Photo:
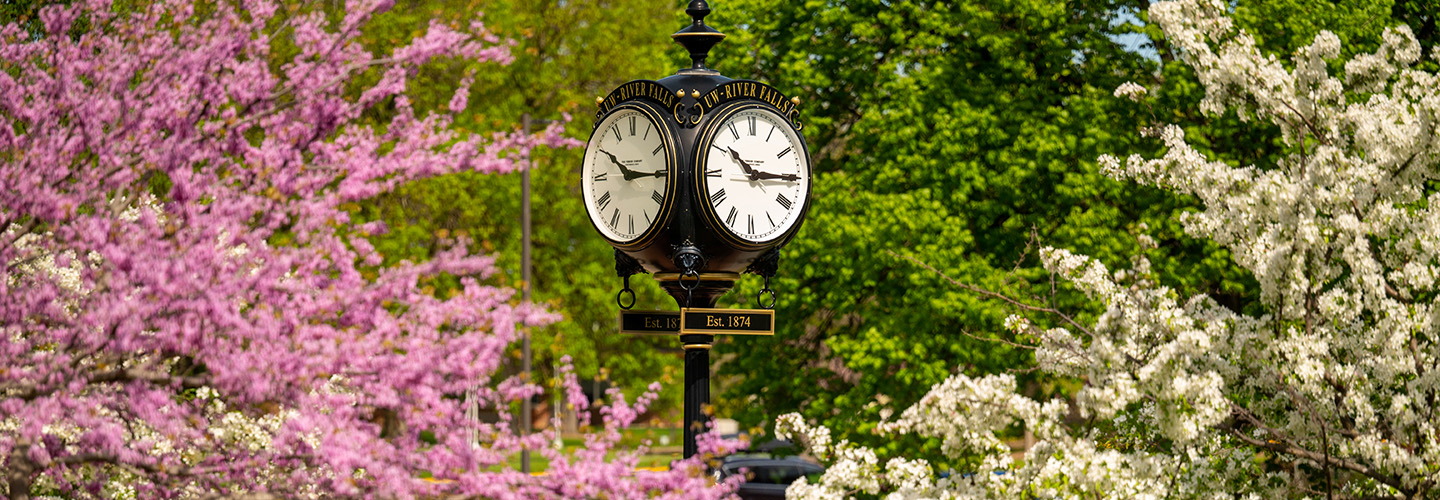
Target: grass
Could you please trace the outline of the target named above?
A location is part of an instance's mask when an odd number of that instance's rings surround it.
[[[671,462],[682,458],[682,445],[683,435],[681,429],[649,428],[624,429],[616,450],[623,451],[633,450],[649,441],[649,452],[640,456],[637,468],[667,468]],[[584,446],[584,440],[582,435],[562,435],[562,448],[569,452]],[[548,461],[537,453],[531,453],[531,473],[544,472],[548,467]],[[518,454],[510,457],[509,466],[517,470],[520,469],[520,458]],[[607,454],[607,459],[614,457],[616,449]]]

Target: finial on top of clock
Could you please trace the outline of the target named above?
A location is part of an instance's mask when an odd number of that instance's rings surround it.
[[[694,19],[694,20],[697,25],[703,23],[703,18],[707,16],[711,11],[707,1],[703,0],[692,0],[685,11]]]
[[[704,66],[709,50],[724,39],[726,35],[705,24],[703,19],[711,13],[710,5],[704,0],[692,0],[685,11],[693,18],[693,23],[673,34],[672,38],[686,48],[692,59],[692,66],[687,70],[692,71],[711,71]]]

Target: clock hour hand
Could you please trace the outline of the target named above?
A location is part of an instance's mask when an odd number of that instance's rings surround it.
[[[644,172],[630,171],[624,174],[625,180],[631,180],[644,177],[652,177],[662,178],[668,176],[668,171],[663,170],[652,172]]]
[[[798,174],[776,174],[759,171],[755,171],[753,177],[754,180],[778,180],[790,182],[795,182],[799,180]]]

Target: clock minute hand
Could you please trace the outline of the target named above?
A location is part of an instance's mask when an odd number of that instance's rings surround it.
[[[624,178],[628,181],[634,179],[638,173],[625,167],[622,162],[620,162],[616,156],[602,149],[598,150],[608,157],[620,170]]]
[[[734,151],[733,148],[726,148],[732,158],[735,162],[739,163],[743,170],[750,179],[751,180],[756,180],[756,171],[749,166],[740,156],[738,152]]]

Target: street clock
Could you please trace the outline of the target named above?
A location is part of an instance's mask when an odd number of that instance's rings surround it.
[[[768,285],[779,266],[781,248],[800,230],[811,202],[813,182],[809,152],[798,121],[799,101],[762,82],[730,79],[704,65],[709,51],[726,36],[703,22],[711,9],[705,0],[693,0],[685,10],[694,21],[671,37],[690,53],[692,65],[660,80],[632,80],[597,100],[596,125],[588,141],[581,171],[582,198],[592,225],[615,249],[616,269],[624,284],[616,302],[621,306],[620,329],[626,333],[678,335],[685,350],[685,457],[695,454],[695,436],[707,418],[701,409],[708,405],[708,351],[715,335],[773,335],[775,294]],[[678,303],[680,311],[630,311],[635,299],[628,280],[636,273],[650,273]],[[713,309],[719,298],[746,272],[764,276],[766,284],[756,299],[757,309]]]
[[[591,223],[617,251],[617,268],[623,276],[648,271],[684,306],[710,307],[744,271],[772,277],[778,264],[779,250],[801,228],[812,197],[811,158],[797,119],[799,101],[762,82],[730,79],[704,66],[709,49],[726,36],[702,22],[710,10],[707,1],[696,0],[686,9],[695,21],[672,37],[691,54],[693,65],[663,79],[630,81],[597,101],[599,109],[582,167],[582,195]]]

